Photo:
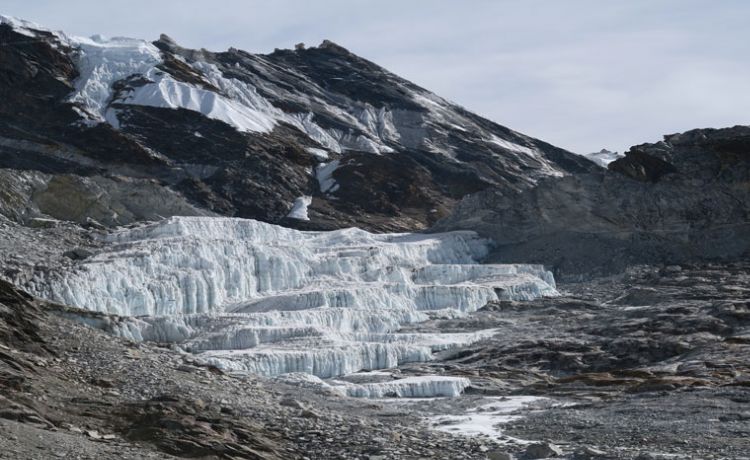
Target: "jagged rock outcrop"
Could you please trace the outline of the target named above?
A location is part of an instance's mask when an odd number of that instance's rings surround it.
[[[41,312],[38,306],[33,302],[33,298],[24,292],[17,289],[9,283],[0,278],[0,347],[0,361],[12,367],[16,367],[14,357],[5,353],[6,350],[17,349],[33,353],[44,354],[50,354],[49,349],[39,334],[39,329],[36,322]],[[2,374],[3,368],[0,372],[0,380],[2,380]]]
[[[0,177],[4,190],[23,190],[0,195],[0,212],[22,222],[42,215],[86,224],[91,219],[108,226],[177,215],[223,215],[250,218],[304,228],[336,228],[354,226],[374,230],[420,229],[445,216],[462,196],[491,186],[514,191],[533,186],[539,179],[593,169],[592,163],[568,152],[483,119],[403,79],[327,40],[318,47],[279,50],[267,55],[256,55],[232,48],[225,52],[184,49],[164,34],[155,42],[121,38],[75,38],[13,18],[2,18],[0,28],[0,168],[11,173]],[[289,218],[294,202],[303,207],[291,215],[310,219]]]
[[[561,278],[611,273],[637,263],[678,263],[694,260],[738,260],[750,251],[750,127],[738,127],[723,129],[703,129],[667,136],[661,142],[633,147],[624,157],[610,164],[608,170],[543,180],[534,188],[520,191],[488,190],[466,198],[453,215],[437,224],[433,230],[471,229],[494,239],[497,244],[490,259],[508,262],[516,260],[547,264]]]

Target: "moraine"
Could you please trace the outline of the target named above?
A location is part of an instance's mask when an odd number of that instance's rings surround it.
[[[155,224],[117,231],[105,236],[103,251],[77,264],[72,270],[39,274],[27,287],[35,294],[56,302],[124,317],[108,327],[117,335],[133,340],[171,343],[195,355],[195,359],[231,372],[248,373],[316,383],[350,396],[458,396],[470,383],[467,379],[448,376],[429,376],[350,383],[345,376],[365,370],[390,369],[406,363],[430,361],[434,353],[472,343],[495,334],[496,330],[447,334],[399,332],[402,326],[438,316],[461,316],[475,311],[494,299],[528,300],[557,294],[552,274],[539,265],[480,265],[489,250],[489,242],[468,231],[437,234],[374,234],[354,228],[325,232],[304,232],[251,220],[228,218],[174,217]]]

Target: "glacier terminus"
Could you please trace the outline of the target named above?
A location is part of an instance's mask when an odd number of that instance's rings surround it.
[[[552,274],[539,265],[478,264],[488,251],[490,242],[469,231],[434,234],[375,234],[354,228],[325,232],[300,231],[247,219],[200,217],[174,217],[163,221],[106,234],[103,251],[63,272],[46,272],[29,282],[28,290],[51,301],[121,316],[121,320],[109,326],[115,334],[133,340],[172,343],[206,363],[228,371],[252,373],[272,377],[293,373],[303,373],[326,380],[358,372],[392,368],[403,363],[431,361],[433,352],[469,344],[495,334],[495,329],[468,333],[399,333],[400,327],[438,316],[454,317],[473,312],[494,300],[528,300],[557,294]],[[386,393],[409,396],[455,396],[470,384],[465,378],[432,376],[358,385],[334,380],[333,385],[350,396],[381,396]]]

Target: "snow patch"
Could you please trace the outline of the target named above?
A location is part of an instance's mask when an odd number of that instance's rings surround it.
[[[312,197],[308,196],[302,196],[297,198],[293,204],[292,208],[288,214],[287,217],[294,219],[303,220],[309,221],[308,208],[312,201]]]
[[[329,157],[329,155],[327,151],[322,149],[309,147],[305,149],[305,150],[312,155],[318,159],[318,160],[323,161],[327,160]]]
[[[339,188],[339,184],[333,179],[333,174],[340,165],[340,160],[334,160],[327,163],[321,163],[316,167],[315,174],[318,181],[321,193],[327,194],[336,192]]]
[[[493,402],[476,407],[461,415],[444,415],[431,417],[427,420],[433,428],[439,431],[470,437],[485,437],[499,443],[506,443],[510,440],[524,445],[532,442],[503,435],[501,426],[523,417],[523,413],[532,410],[531,405],[542,403],[549,404],[550,400],[546,398],[533,396],[510,396],[506,397],[491,398]]]

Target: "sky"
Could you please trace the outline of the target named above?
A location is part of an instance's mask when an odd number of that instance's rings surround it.
[[[17,16],[69,34],[88,36],[96,34],[154,39],[165,32],[183,46],[218,51],[233,47],[263,53],[303,42],[312,47],[326,38],[472,111],[508,127],[578,153],[588,153],[605,148],[622,152],[632,145],[660,140],[662,135],[697,128],[750,124],[750,31],[750,1],[740,0],[461,0],[321,0],[315,1],[293,0],[139,0],[117,1],[87,0],[0,0],[0,14]]]

